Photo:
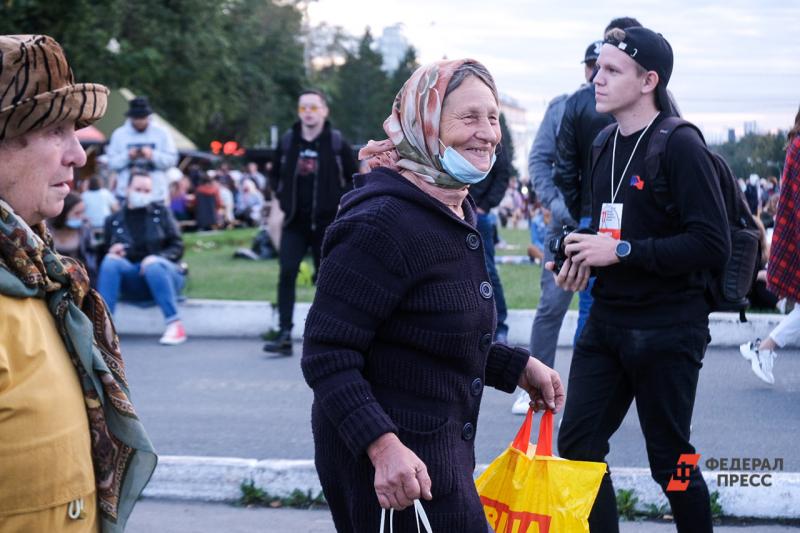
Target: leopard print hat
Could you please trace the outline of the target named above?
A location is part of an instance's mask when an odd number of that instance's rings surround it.
[[[109,90],[105,86],[91,83],[75,83],[73,74],[61,47],[53,38],[43,35],[0,35],[0,141],[21,136],[29,132],[63,122],[74,122],[77,128],[85,127],[102,117],[106,109]]]

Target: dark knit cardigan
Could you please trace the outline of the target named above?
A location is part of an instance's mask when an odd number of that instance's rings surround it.
[[[479,234],[475,230],[474,202],[468,198],[463,205],[466,220],[461,220],[448,209],[395,172],[381,167],[368,174],[355,176],[356,189],[344,196],[339,214],[326,233],[315,299],[306,320],[302,370],[315,395],[312,417],[317,469],[338,531],[372,531],[378,527],[380,510],[373,486],[374,470],[364,451],[383,433],[392,432],[424,461],[431,477],[433,502],[423,502],[435,531],[486,532],[486,524],[473,481],[475,428],[484,384],[512,393],[528,359],[527,351],[491,343],[496,321],[495,305]],[[414,511],[395,514],[398,531],[405,531]]]

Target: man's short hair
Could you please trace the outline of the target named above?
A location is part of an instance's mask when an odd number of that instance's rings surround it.
[[[617,28],[623,30],[630,27],[641,27],[642,25],[638,20],[632,17],[619,17],[611,20],[607,26],[604,31],[604,36],[612,29]]]
[[[133,170],[130,174],[129,180],[128,187],[130,187],[135,177],[144,177],[152,180],[152,175],[149,173],[142,170]]]
[[[302,91],[298,97],[298,99],[303,96],[309,94],[317,95],[323,102],[327,107],[328,103],[327,98],[325,94],[322,90],[311,88]]]

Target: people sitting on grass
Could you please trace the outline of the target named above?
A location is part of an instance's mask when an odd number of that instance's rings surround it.
[[[262,212],[264,205],[264,196],[251,179],[244,179],[241,184],[241,190],[238,196],[235,214],[236,219],[248,226],[258,226],[262,218]]]
[[[145,173],[133,173],[129,182],[125,207],[107,219],[105,227],[105,244],[108,251],[100,267],[98,289],[112,314],[119,299],[141,302],[155,301],[162,313],[166,324],[166,330],[160,340],[161,344],[174,345],[184,343],[187,338],[177,306],[177,298],[185,283],[185,272],[179,262],[183,254],[184,246],[177,222],[169,209],[160,203],[155,203],[152,194],[153,181],[150,175]]]

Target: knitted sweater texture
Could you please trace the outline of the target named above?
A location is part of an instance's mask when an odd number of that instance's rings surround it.
[[[481,239],[475,229],[474,203],[468,197],[463,206],[465,221],[395,172],[381,168],[355,178],[356,189],[344,196],[338,216],[326,233],[315,299],[307,317],[302,364],[304,375],[315,396],[312,418],[317,468],[338,531],[373,531],[379,524],[380,509],[373,489],[374,471],[365,452],[370,443],[386,432],[395,433],[426,465],[432,480],[433,502],[423,502],[435,531],[486,532],[486,524],[473,481],[475,431],[484,384],[512,393],[528,359],[527,351],[491,343],[496,320],[492,291],[485,265]],[[414,510],[394,514],[397,531],[410,531]]]

